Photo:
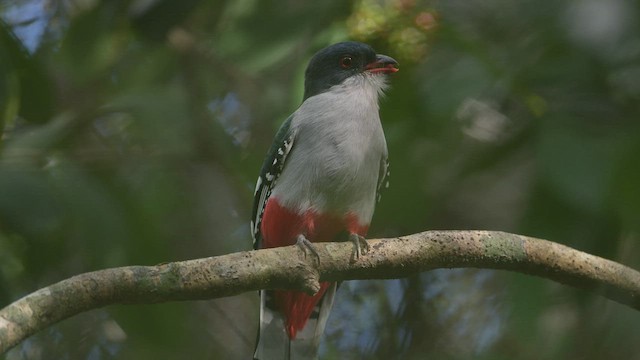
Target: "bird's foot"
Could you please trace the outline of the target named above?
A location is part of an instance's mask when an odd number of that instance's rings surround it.
[[[317,251],[311,242],[303,235],[301,234],[297,236],[297,238],[296,245],[301,248],[306,258],[307,254],[307,251],[311,253],[316,259],[319,265],[320,259],[319,255]]]
[[[349,236],[349,240],[354,244],[354,251],[353,255],[354,259],[357,259],[366,254],[369,250],[369,246],[364,237],[355,233],[351,233]]]

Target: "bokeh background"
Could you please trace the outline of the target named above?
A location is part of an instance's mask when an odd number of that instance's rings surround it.
[[[402,64],[380,108],[391,159],[391,185],[378,207],[370,233],[372,237],[401,235],[432,229],[479,229],[502,230],[548,239],[640,269],[640,2],[628,0],[521,1],[501,0],[357,0],[353,1],[157,0],[119,1],[75,0],[0,0],[0,307],[38,288],[76,274],[109,267],[167,262],[243,251],[252,248],[248,226],[255,178],[276,129],[301,102],[304,68],[312,53],[329,44],[348,39],[365,41]],[[459,269],[434,271],[397,280],[344,282],[320,350],[322,359],[640,359],[640,313],[585,292],[526,275],[484,270]],[[248,359],[252,351],[257,319],[257,295],[253,293],[210,301],[110,307],[73,317],[30,338],[6,355],[5,359]]]

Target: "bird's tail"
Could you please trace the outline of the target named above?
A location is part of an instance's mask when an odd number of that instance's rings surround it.
[[[283,315],[275,308],[271,292],[265,291],[260,291],[260,321],[254,359],[259,360],[301,360],[316,359],[319,345],[335,296],[337,284],[332,282],[327,289],[324,295],[315,307],[309,319],[302,330],[297,333],[292,341],[287,334]]]

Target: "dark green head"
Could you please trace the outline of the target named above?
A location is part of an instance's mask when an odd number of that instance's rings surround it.
[[[325,48],[316,53],[312,58],[306,70],[305,77],[305,90],[304,99],[324,92],[333,86],[340,84],[349,77],[367,72],[383,75],[398,71],[398,63],[392,58],[385,55],[378,54],[368,45],[362,43],[349,41],[338,43]]]

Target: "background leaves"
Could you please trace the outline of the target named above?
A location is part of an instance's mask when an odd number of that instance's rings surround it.
[[[0,303],[5,304],[40,287],[78,273],[113,266],[159,263],[251,249],[248,223],[254,179],[277,127],[301,102],[304,67],[313,52],[333,42],[349,39],[364,41],[402,63],[380,108],[391,155],[391,186],[377,210],[370,236],[393,236],[430,229],[493,229],[545,238],[640,268],[640,190],[640,96],[639,7],[634,1],[430,1],[372,0],[307,2],[291,1],[91,1],[1,0],[0,9]],[[322,358],[553,359],[639,358],[639,314],[590,294],[526,276],[481,270],[442,270],[390,281],[351,282],[343,284],[321,350]],[[257,318],[257,295],[204,302],[112,307],[72,318],[32,338],[8,354],[6,359],[247,358],[252,350]]]

